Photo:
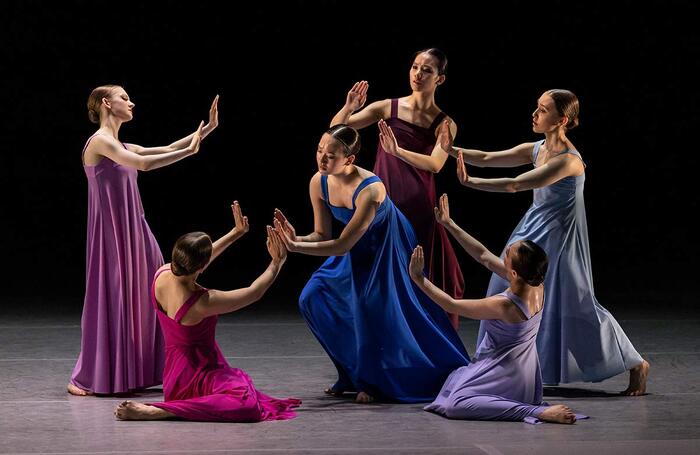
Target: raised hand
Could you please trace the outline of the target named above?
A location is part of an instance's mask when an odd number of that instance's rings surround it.
[[[287,255],[287,250],[277,231],[268,225],[266,228],[267,232],[266,246],[269,253],[273,262],[279,264],[283,263],[286,259]]]
[[[249,230],[249,225],[247,216],[243,216],[241,208],[238,201],[234,201],[231,206],[235,225],[234,230],[241,235],[246,234]]]
[[[292,241],[297,241],[297,237],[294,228],[284,215],[279,209],[275,209],[274,214],[274,219],[279,221],[281,230],[280,234],[284,233]]]
[[[285,230],[282,223],[276,217],[273,222],[275,227],[275,231],[276,231],[284,247],[287,251],[292,252],[296,251],[297,242],[291,239],[289,235]]]
[[[379,137],[381,145],[384,151],[389,154],[394,156],[398,156],[398,144],[393,132],[383,119],[378,121],[378,125],[380,132]]]
[[[367,81],[360,81],[355,83],[347,95],[346,100],[345,106],[352,112],[356,111],[363,107],[367,99],[368,83]]]
[[[202,131],[205,122],[201,121],[196,132],[194,134],[188,147],[191,154],[196,154],[200,147],[202,136]]]
[[[203,129],[204,133],[203,137],[205,137],[219,125],[218,116],[218,107],[219,95],[216,95],[212,103],[209,113],[209,120],[207,124]]]
[[[453,146],[453,141],[454,139],[451,132],[450,127],[451,122],[450,119],[445,119],[441,124],[438,130],[438,143],[442,149],[444,151],[449,154],[452,150]]]
[[[449,207],[449,203],[447,194],[442,194],[439,199],[438,206],[434,208],[435,215],[436,219],[440,224],[445,225],[449,224],[451,220],[450,216]]]
[[[413,251],[410,262],[409,267],[409,273],[413,280],[417,280],[422,278],[424,271],[424,255],[423,251],[422,246],[418,245]]]
[[[457,166],[457,175],[459,180],[462,185],[466,185],[469,180],[463,155],[461,151],[458,153]]]

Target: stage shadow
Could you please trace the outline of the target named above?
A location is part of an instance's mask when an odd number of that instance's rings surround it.
[[[579,388],[557,387],[550,386],[550,387],[543,387],[543,395],[546,397],[580,398],[594,398],[598,397],[607,398],[628,398],[617,392],[608,392],[600,390],[584,389]]]

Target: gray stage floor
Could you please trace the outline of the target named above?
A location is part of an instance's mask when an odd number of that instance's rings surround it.
[[[570,384],[565,387],[545,389],[546,399],[552,403],[564,403],[593,418],[570,426],[547,424],[533,426],[525,423],[452,421],[422,411],[420,405],[392,404],[357,405],[349,399],[337,399],[323,396],[322,389],[334,381],[333,367],[296,312],[245,311],[221,319],[217,338],[230,363],[247,371],[262,391],[278,397],[299,397],[304,401],[295,420],[249,424],[197,423],[180,421],[124,422],[115,420],[112,413],[120,398],[71,397],[64,391],[78,352],[80,331],[78,314],[43,317],[3,317],[0,321],[0,449],[0,453],[97,454],[214,453],[364,453],[508,454],[557,453],[575,454],[634,453],[643,454],[700,453],[700,349],[700,320],[690,317],[679,319],[633,319],[624,314],[617,315],[625,330],[652,367],[647,396],[627,399],[613,394],[626,387],[626,375],[597,384]],[[477,324],[463,320],[460,334],[473,354]],[[138,400],[159,400],[162,396],[160,389],[132,398]]]

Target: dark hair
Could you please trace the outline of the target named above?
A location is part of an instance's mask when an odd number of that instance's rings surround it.
[[[512,265],[517,274],[530,286],[538,286],[544,281],[548,266],[548,259],[544,250],[535,243],[529,240],[522,240],[517,249],[517,253],[512,259]]]
[[[546,92],[553,100],[558,113],[568,119],[566,129],[570,130],[579,125],[579,103],[578,99],[574,93],[568,90],[562,89],[551,89]]]
[[[88,114],[89,120],[93,123],[99,124],[100,120],[100,107],[102,103],[102,99],[110,96],[115,89],[120,88],[118,85],[103,85],[92,90],[87,102]]]
[[[179,276],[189,275],[203,268],[208,262],[212,253],[212,243],[210,238],[205,232],[193,232],[181,236],[176,242],[173,248],[171,260],[171,270],[174,275]]]
[[[325,131],[332,137],[340,142],[344,147],[346,156],[356,155],[360,150],[361,144],[359,132],[346,124],[337,124]]]
[[[438,75],[442,75],[445,74],[447,65],[447,58],[445,53],[439,49],[435,48],[431,48],[427,49],[421,50],[413,54],[411,62],[412,65],[417,56],[423,53],[427,53],[436,59],[437,63]]]

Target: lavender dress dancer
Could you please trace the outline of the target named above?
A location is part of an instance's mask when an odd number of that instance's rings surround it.
[[[594,294],[585,209],[583,195],[585,174],[575,177],[566,177],[546,187],[535,189],[533,203],[509,239],[507,245],[522,239],[532,240],[544,249],[549,259],[549,267],[544,284],[548,303],[543,310],[542,325],[537,341],[544,384],[554,384],[581,381],[601,381],[631,369],[642,363],[642,359],[614,317],[598,303]],[[508,283],[497,275],[493,273],[487,294],[492,295],[502,291],[508,287]],[[544,141],[538,141],[534,147],[532,161],[536,163],[539,150]],[[482,322],[479,335],[479,343],[483,339],[487,323]],[[581,158],[577,150],[567,150],[561,153],[569,153]]]
[[[470,365],[459,368],[450,374],[435,401],[423,409],[453,419],[524,421],[528,423],[540,423],[538,416],[549,404],[542,402],[543,389],[536,345],[536,339],[541,320],[542,311],[531,315],[527,306],[518,296],[508,290],[500,294],[507,298],[520,309],[527,319],[519,323],[509,323],[498,320],[486,320],[481,322],[485,334],[477,349],[475,356]],[[576,415],[577,419],[587,418],[582,415]]]
[[[71,377],[71,383],[80,388],[97,394],[114,394],[161,384],[164,359],[163,339],[157,324],[156,315],[149,301],[149,288],[151,277],[164,262],[157,243],[145,219],[137,184],[138,170],[120,165],[105,157],[96,166],[83,165],[88,181],[88,214],[86,276],[86,290],[81,325],[82,330],[81,351]]]

